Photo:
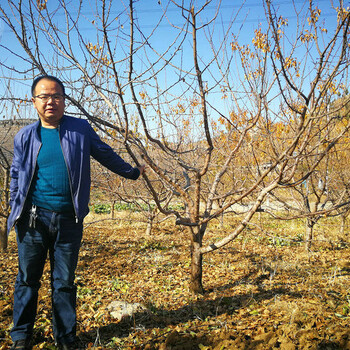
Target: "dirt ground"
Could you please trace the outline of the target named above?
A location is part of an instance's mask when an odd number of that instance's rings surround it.
[[[269,222],[264,233],[249,229],[238,239],[222,249],[204,256],[203,267],[203,282],[207,293],[198,296],[192,295],[188,288],[190,263],[189,238],[183,229],[169,224],[156,227],[151,236],[145,236],[145,226],[133,218],[121,220],[96,222],[86,226],[76,278],[78,289],[78,335],[81,348],[92,349],[151,349],[170,350],[274,349],[290,350],[303,349],[350,349],[350,240],[348,235],[339,238],[336,223],[322,222],[319,226],[311,252],[305,252],[301,229],[291,222],[282,227],[276,222]],[[8,251],[0,255],[0,350],[8,349],[11,343],[9,335],[12,313],[13,289],[17,265],[15,238],[13,232],[10,237]],[[55,349],[51,326],[49,266],[46,266],[39,298],[37,319],[33,339],[35,344],[34,349]],[[114,300],[141,303],[147,310],[121,321],[113,320],[106,307]],[[208,241],[224,235],[231,225],[223,226],[210,226],[207,236]]]

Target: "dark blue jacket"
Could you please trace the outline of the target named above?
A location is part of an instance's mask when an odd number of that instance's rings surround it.
[[[111,147],[102,141],[86,120],[79,119],[67,116],[63,116],[59,126],[59,130],[61,145],[69,176],[73,203],[75,211],[75,215],[78,220],[82,220],[87,215],[89,211],[88,207],[90,194],[90,156],[91,156],[111,171],[124,177],[135,180],[139,177],[140,173],[139,168],[134,168],[115,153]],[[22,213],[32,180],[35,171],[37,158],[41,145],[39,130],[40,126],[40,119],[39,121],[25,127],[19,131],[14,140],[14,155],[11,170],[10,197],[11,212],[8,221],[8,234]]]

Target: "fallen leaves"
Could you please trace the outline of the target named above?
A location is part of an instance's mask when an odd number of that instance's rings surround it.
[[[144,236],[142,227],[105,225],[89,226],[85,231],[76,278],[78,290],[77,307],[79,324],[78,331],[79,338],[86,349],[199,349],[203,350],[236,349],[270,349],[277,348],[294,350],[308,348],[350,348],[350,334],[348,328],[350,308],[350,298],[348,264],[350,260],[350,250],[347,244],[336,249],[324,242],[314,245],[314,253],[305,254],[303,246],[296,244],[277,248],[249,233],[226,248],[205,256],[203,267],[203,279],[207,292],[203,295],[196,296],[191,294],[188,287],[190,263],[187,241],[181,231],[164,235],[162,227],[157,228],[152,236]],[[11,235],[8,251],[0,257],[0,334],[1,350],[7,349],[10,342],[9,331],[11,327],[13,292],[17,261],[15,239]],[[41,288],[36,326],[34,331],[35,349],[55,349],[52,335],[49,270],[46,265]],[[145,305],[147,312],[143,311],[126,320],[117,321],[112,318],[108,306],[114,301],[123,301]]]

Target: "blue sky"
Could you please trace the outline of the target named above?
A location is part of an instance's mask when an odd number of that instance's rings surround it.
[[[255,30],[260,26],[264,29],[266,25],[265,11],[261,1],[255,0],[248,0],[241,5],[242,1],[222,0],[220,10],[218,14],[218,21],[213,36],[219,44],[223,37],[223,29],[234,19],[234,23],[230,29],[229,35],[239,33],[240,42],[250,44]],[[26,56],[9,28],[0,20],[0,63],[13,67],[20,73],[13,73],[16,79],[12,84],[11,90],[15,96],[22,98],[29,92],[31,79],[24,80],[24,71],[31,66],[20,56]],[[167,18],[163,18],[151,44],[159,51],[165,50],[173,39],[176,32],[171,26],[181,26],[184,21],[178,8],[170,2],[167,12]],[[158,0],[141,0],[135,3],[137,14],[137,21],[141,29],[146,35],[151,32],[160,19],[163,12],[162,7],[166,6],[167,2],[163,1],[159,4]],[[96,42],[96,33],[92,25],[93,20],[98,21],[95,9],[91,4],[95,2],[84,0],[82,11],[82,20],[79,25],[85,39],[93,43]],[[293,34],[296,24],[296,18],[294,7],[301,11],[306,9],[304,1],[296,0],[293,6],[289,0],[272,1],[275,6],[283,16],[288,17],[288,31]],[[122,1],[113,0],[111,11],[111,18],[115,18],[114,24],[116,30],[127,30],[128,22]],[[319,0],[314,2],[322,11],[322,20],[331,35],[336,23],[333,10],[329,0]],[[203,37],[199,41],[200,55],[204,63],[211,59],[206,41]],[[214,0],[200,17],[205,21],[213,17],[218,1]],[[58,11],[54,17],[57,27],[64,26],[64,15]],[[189,43],[184,45],[184,51],[181,56],[185,58],[191,53],[191,47]],[[47,53],[47,58],[51,58],[52,53],[43,39],[41,48]],[[7,86],[3,80],[0,86],[0,94],[4,97]],[[58,0],[48,0],[49,9],[57,6]],[[73,14],[77,11],[74,7],[78,2],[71,1],[69,5]],[[9,9],[7,1],[3,1],[1,5],[8,14]],[[196,2],[198,8],[206,2],[202,0]],[[3,67],[0,76],[9,75]],[[135,63],[142,65],[142,57],[140,56],[140,62]],[[14,19],[11,13],[9,18]],[[76,41],[73,45],[79,45]],[[167,77],[170,81],[172,77]]]

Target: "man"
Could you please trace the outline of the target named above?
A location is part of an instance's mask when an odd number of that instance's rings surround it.
[[[8,232],[14,225],[17,234],[18,254],[18,275],[15,283],[12,337],[14,343],[11,349],[31,349],[31,337],[35,319],[40,281],[48,252],[51,266],[51,276],[54,337],[60,349],[76,349],[75,341],[76,333],[76,288],[74,281],[83,227],[83,219],[87,215],[90,189],[90,156],[112,171],[126,178],[135,180],[145,171],[145,166],[134,168],[119,157],[108,145],[101,141],[87,121],[64,115],[65,101],[65,90],[61,81],[52,76],[40,76],[32,83],[32,101],[39,117],[38,122],[24,127],[15,137],[10,189],[11,213],[8,222]]]

